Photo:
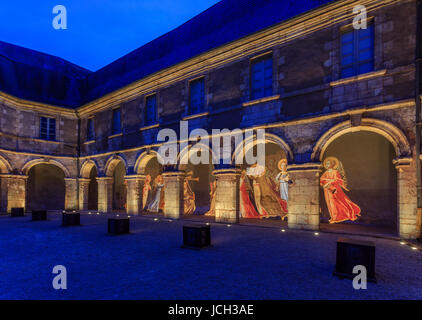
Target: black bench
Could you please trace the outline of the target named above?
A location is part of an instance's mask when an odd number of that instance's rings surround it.
[[[65,226],[79,226],[80,224],[80,213],[78,212],[70,212],[66,211],[62,213],[62,225]]]
[[[32,213],[32,221],[40,221],[47,220],[47,211],[45,210],[33,210]]]
[[[24,208],[23,207],[20,207],[16,208],[11,208],[11,217],[21,217],[25,216],[24,212]]]
[[[115,234],[125,234],[129,233],[130,230],[129,225],[129,220],[131,220],[127,217],[116,217],[112,218],[108,218],[108,233]]]
[[[336,266],[334,274],[340,277],[353,278],[358,274],[353,274],[353,268],[358,265],[366,266],[367,276],[367,281],[376,282],[375,271],[375,244],[370,241],[365,241],[343,238],[339,238],[337,241]]]
[[[188,248],[199,249],[211,246],[211,239],[210,226],[201,224],[191,224],[183,226],[183,248]]]

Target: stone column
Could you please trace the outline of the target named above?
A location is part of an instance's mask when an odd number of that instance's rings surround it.
[[[132,175],[128,176],[125,176],[125,180],[127,184],[127,213],[136,215],[140,214],[142,203],[142,191],[143,183],[145,179],[145,175]]]
[[[80,178],[79,181],[79,210],[85,211],[88,210],[88,198],[89,188],[89,184],[91,180],[89,179]]]
[[[112,196],[113,178],[111,177],[102,177],[98,178],[97,176],[98,190],[98,211],[101,212],[107,213],[112,211]]]
[[[164,197],[165,201],[164,214],[166,217],[178,219],[184,213],[183,190],[183,185],[185,177],[185,172],[175,171],[177,172],[167,172],[163,173],[164,185]]]
[[[70,210],[77,210],[78,208],[77,186],[77,179],[73,178],[65,178],[65,208],[63,209]]]
[[[309,163],[311,164],[292,165],[288,166],[289,175],[294,184],[289,186],[288,213],[288,226],[290,229],[319,230],[320,214],[319,194],[320,190],[319,181],[321,169],[321,164]]]
[[[2,194],[1,196],[2,208],[9,213],[11,212],[11,208],[18,207],[22,207],[26,209],[26,183],[28,176],[18,175],[1,175],[1,189]]]
[[[7,179],[5,175],[1,175],[0,173],[0,212],[7,212],[7,206],[8,200],[7,202],[8,191],[7,193],[8,187],[8,177]]]
[[[213,174],[216,178],[215,211],[215,220],[218,222],[239,223],[239,190],[240,170],[236,169],[220,169],[218,170],[214,170]]]
[[[406,239],[415,239],[419,236],[420,230],[418,230],[417,214],[416,171],[416,163],[409,158],[402,158],[395,161],[397,172],[397,189],[398,197],[397,201],[398,205],[398,229],[400,237]]]

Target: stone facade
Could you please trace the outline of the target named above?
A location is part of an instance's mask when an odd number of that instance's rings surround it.
[[[398,214],[399,235],[405,238],[416,238],[419,234],[416,215],[416,181],[414,146],[415,141],[414,64],[416,17],[415,0],[393,1],[352,1],[340,10],[333,4],[316,10],[314,15],[303,15],[304,22],[285,23],[208,53],[201,58],[171,68],[156,81],[142,80],[132,92],[118,91],[115,98],[105,97],[82,106],[75,110],[37,104],[4,96],[0,96],[0,144],[1,210],[6,211],[15,206],[25,207],[25,184],[31,168],[41,163],[57,166],[64,171],[66,192],[64,208],[87,210],[89,177],[83,173],[86,164],[97,169],[98,195],[98,212],[110,212],[113,207],[113,169],[116,161],[121,161],[126,168],[127,200],[127,213],[140,214],[143,182],[147,161],[139,161],[158,149],[157,134],[161,128],[177,128],[181,119],[189,120],[189,129],[202,128],[209,131],[219,128],[247,130],[253,128],[265,128],[267,136],[287,154],[290,174],[295,183],[290,187],[288,224],[290,228],[317,230],[319,226],[320,198],[319,178],[323,154],[328,145],[343,134],[359,131],[373,132],[382,135],[393,145],[397,164]],[[367,4],[369,17],[374,25],[374,71],[346,79],[340,77],[340,34],[353,20],[352,9],[355,4]],[[222,174],[217,171],[217,191],[216,220],[233,223],[238,221],[238,174]],[[251,61],[262,54],[271,54],[273,63],[273,95],[264,99],[250,101],[250,75]],[[167,173],[164,175],[166,204],[164,215],[178,219],[183,212],[183,174]],[[189,82],[199,77],[204,77],[207,112],[192,116],[189,111]],[[56,141],[39,140],[39,116],[56,117]],[[156,126],[144,126],[145,98],[154,92],[157,96],[158,120]],[[116,107],[122,110],[122,134],[111,134],[112,112]],[[87,142],[87,119],[94,119],[95,139]],[[78,158],[78,142],[81,154]]]

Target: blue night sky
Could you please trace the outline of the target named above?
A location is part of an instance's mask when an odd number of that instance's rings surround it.
[[[2,0],[0,4],[0,40],[43,52],[60,57],[90,70],[95,71],[122,56],[182,24],[191,18],[215,4],[220,0],[66,0],[22,0],[6,1]],[[52,22],[55,15],[51,11],[55,5],[64,5],[67,9],[67,30],[55,30],[52,26]]]

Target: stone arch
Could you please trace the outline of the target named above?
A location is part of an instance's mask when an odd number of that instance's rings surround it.
[[[80,177],[83,178],[88,178],[90,177],[91,169],[95,167],[98,173],[98,167],[94,160],[86,160],[82,165],[80,171]]]
[[[183,150],[182,149],[178,155],[177,160],[179,170],[183,165],[181,163],[183,159],[183,163],[189,156],[190,158],[190,152],[198,151],[202,150],[206,150],[211,157],[212,163],[219,163],[219,160],[217,156],[214,152],[208,145],[201,143],[195,143],[194,145],[186,146]]]
[[[398,128],[392,124],[385,121],[371,118],[362,118],[360,126],[353,126],[351,121],[345,121],[333,127],[322,135],[317,142],[313,149],[313,152],[311,156],[311,160],[317,162],[321,161],[327,148],[334,140],[347,133],[362,131],[367,131],[379,134],[388,140],[393,145],[397,158],[406,158],[411,157],[411,148],[408,140],[404,133]]]
[[[0,155],[0,173],[11,173],[13,171],[12,166],[11,166],[9,161],[4,157]]]
[[[153,150],[149,150],[142,153],[137,159],[135,163],[134,170],[135,174],[142,174],[142,175],[146,173],[146,167],[150,160],[154,159],[155,158],[159,159],[160,157],[159,153]]]
[[[252,136],[245,139],[244,144],[238,146],[235,150],[232,155],[232,162],[234,162],[237,157],[241,156],[243,157],[246,152],[257,144],[260,143],[272,143],[278,145],[285,153],[288,160],[291,161],[294,159],[293,153],[291,149],[287,143],[283,139],[278,136],[274,134],[269,133],[265,133],[264,139],[258,140],[257,141],[256,136]],[[242,150],[243,146],[243,155],[241,154]]]
[[[115,168],[120,162],[122,162],[125,168],[126,173],[127,171],[127,163],[125,159],[122,156],[118,155],[112,155],[107,161],[105,166],[104,171],[105,176],[110,177],[112,176]]]
[[[39,164],[50,164],[55,166],[59,168],[64,172],[65,178],[70,178],[71,176],[68,169],[61,163],[55,160],[49,159],[35,159],[29,161],[25,163],[21,170],[21,171],[24,175],[28,175],[30,169],[36,165]]]

